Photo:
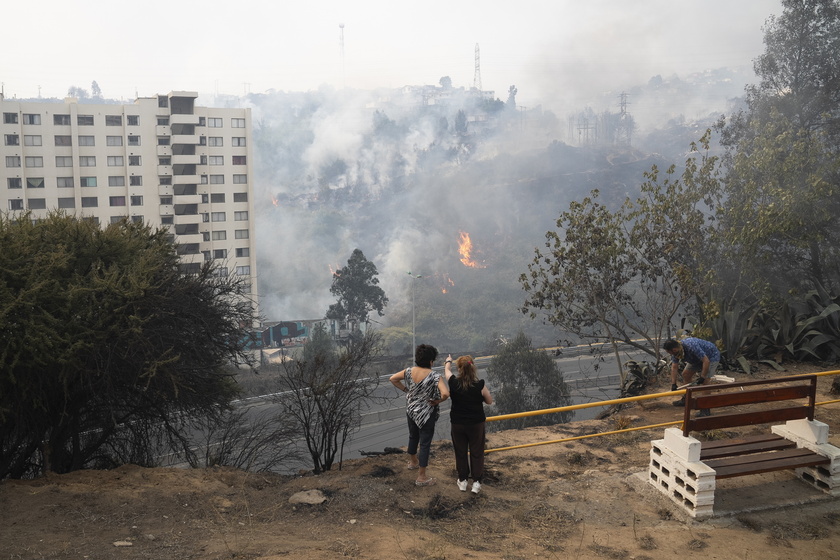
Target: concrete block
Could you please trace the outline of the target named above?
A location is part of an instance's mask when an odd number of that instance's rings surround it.
[[[829,428],[827,424],[816,420],[812,421],[805,419],[789,420],[783,425],[777,425],[771,427],[772,432],[795,441],[800,440],[819,445],[824,444],[828,442]]]
[[[666,428],[663,442],[663,446],[669,449],[677,456],[688,462],[696,462],[700,460],[701,442],[690,436],[687,437],[682,435],[682,430],[675,428]]]

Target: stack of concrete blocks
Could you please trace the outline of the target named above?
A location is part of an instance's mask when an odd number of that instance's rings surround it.
[[[796,469],[797,475],[803,480],[816,488],[833,496],[840,496],[840,448],[828,443],[829,427],[823,422],[804,419],[787,421],[784,425],[771,426],[773,433],[796,443],[797,447],[804,448],[830,459],[830,464],[813,467],[805,467]]]
[[[653,441],[650,456],[649,475],[648,482],[668,497],[676,504],[694,518],[705,518],[713,515],[715,483],[715,471],[700,461],[701,442],[690,436],[683,436],[680,428],[667,428],[663,439]]]

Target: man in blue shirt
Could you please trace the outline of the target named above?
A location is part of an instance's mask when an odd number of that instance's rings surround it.
[[[686,385],[691,382],[695,372],[699,372],[696,384],[702,384],[709,380],[715,373],[721,358],[720,352],[714,343],[698,338],[689,337],[678,341],[670,339],[663,344],[663,349],[671,355],[671,371],[672,391],[677,390],[677,377],[680,361],[684,362],[685,366],[683,370],[683,381]],[[674,406],[685,406],[684,397],[674,402]]]

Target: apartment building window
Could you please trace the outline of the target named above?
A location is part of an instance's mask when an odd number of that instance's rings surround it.
[[[42,146],[42,139],[41,135],[24,135],[24,146]]]
[[[122,146],[123,144],[123,140],[122,136],[106,136],[106,145],[109,146]]]
[[[53,117],[54,125],[61,126],[71,126],[71,116],[68,114],[55,114]]]
[[[144,219],[144,216],[140,215],[133,215],[135,216],[131,216],[131,219],[132,223],[143,223]]]
[[[162,108],[166,108],[169,106],[168,101],[168,97],[159,94],[158,99],[158,107]]]
[[[23,114],[23,124],[28,125],[41,125],[41,114]]]
[[[206,126],[206,118],[202,116],[203,117],[199,117],[199,122],[198,126]]]
[[[210,184],[224,184],[224,175],[220,174],[218,175],[210,175],[209,177],[210,181]]]
[[[34,199],[28,199],[28,208],[31,210],[42,210],[46,209],[46,199],[42,198],[38,198]]]
[[[122,115],[106,115],[105,122],[106,126],[122,126]]]
[[[172,177],[168,176],[164,177],[159,177],[159,184],[162,185],[171,185],[172,183]]]
[[[79,156],[79,167],[96,167],[96,156]]]
[[[108,183],[110,187],[120,187],[125,186],[125,176],[108,176]]]
[[[18,124],[18,114],[16,113],[3,113],[3,123],[6,124]]]
[[[5,163],[7,168],[17,168],[21,167],[21,156],[6,156]]]
[[[80,126],[94,126],[94,115],[77,115],[77,124]],[[107,116],[106,121],[107,123]]]
[[[246,192],[244,193],[233,193],[233,201],[236,202],[247,202],[248,200],[248,193]]]
[[[78,138],[78,142],[79,146],[95,146],[95,137],[91,135],[80,135]]]
[[[44,178],[27,178],[26,182],[27,184],[27,189],[31,189],[44,188]]]
[[[224,156],[211,156],[213,155],[209,156],[209,165],[213,166],[217,166],[224,165]]]
[[[123,156],[107,156],[107,165],[110,166],[123,166],[124,164],[124,160]]]
[[[250,257],[250,249],[247,247],[243,248],[236,248],[235,250],[235,254],[237,258],[245,258]]]
[[[30,168],[36,168],[43,167],[43,156],[25,156],[25,167]]]
[[[58,209],[75,209],[75,197],[62,197],[58,199]]]
[[[141,144],[140,140],[140,136],[136,135],[129,135],[127,138],[127,142],[129,146],[140,146]]]
[[[97,181],[96,177],[81,177],[80,180],[81,187],[96,187],[97,185]]]
[[[217,118],[209,117],[211,118],[207,118],[207,127],[210,128],[222,128],[223,126],[223,119],[221,118]]]
[[[211,221],[216,222],[222,222],[226,221],[226,216],[225,212],[212,212],[211,215]]]
[[[246,138],[244,137],[233,137],[232,140],[232,146],[237,147],[245,147],[246,145]]]
[[[201,203],[204,204],[210,203],[209,202],[209,195],[207,194],[201,194]]]
[[[141,164],[141,156],[137,155],[130,155],[128,159],[129,159],[129,166],[140,166]]]
[[[224,231],[213,231],[212,234],[212,239],[217,241],[226,240],[226,231],[222,230]]]
[[[222,147],[223,145],[223,137],[212,137],[212,136],[208,138],[208,146],[213,147]]]
[[[110,218],[110,222],[111,224],[115,224],[121,222],[124,218],[125,220],[125,216],[111,216]]]
[[[171,141],[171,137],[158,137],[157,142],[158,145],[162,146],[166,146],[170,145]]]
[[[206,165],[207,163],[207,156],[205,155],[201,155],[200,158],[200,165]]]
[[[201,175],[200,178],[200,184],[204,185],[209,183],[207,175]]]
[[[250,275],[250,271],[251,267],[247,265],[243,266],[237,266],[236,269],[236,274],[239,275],[243,276]]]
[[[130,197],[130,205],[133,206],[142,206],[143,204],[143,196],[141,195],[134,195]]]
[[[74,188],[74,177],[57,177],[57,188]]]
[[[202,221],[202,222],[206,223],[210,221],[210,217],[208,213],[201,213]]]
[[[8,178],[7,181],[7,187],[10,189],[21,189],[22,187],[22,179],[20,178]]]
[[[112,207],[122,207],[126,206],[126,196],[110,196],[109,199],[109,205]]]
[[[72,146],[72,137],[69,135],[54,135],[54,142],[55,146]]]
[[[160,196],[160,204],[163,205],[172,205],[173,201],[172,196]]]
[[[24,208],[23,200],[21,199],[10,199],[9,202],[9,209],[10,211],[19,210],[23,210]]]
[[[232,155],[232,164],[235,165],[246,165],[246,162],[247,156],[242,155],[236,156],[238,155],[234,155],[233,157]]]
[[[200,146],[204,146],[207,145],[207,137],[202,135],[202,136],[199,137],[199,144]]]
[[[235,239],[248,239],[249,237],[249,230],[245,229],[241,229],[239,230],[235,230]]]
[[[159,160],[158,164],[162,166],[166,166],[171,165],[171,157],[160,157]]]
[[[166,225],[172,225],[174,222],[174,216],[172,215],[167,215],[165,216],[161,216],[161,224]]]
[[[126,117],[127,125],[130,126],[138,126],[139,124],[139,115],[127,115]]]
[[[229,267],[219,267],[216,271],[216,276],[222,277],[226,277],[229,275],[228,268]]]
[[[234,213],[234,220],[237,221],[247,221],[248,219],[248,211],[238,211]]]
[[[225,249],[217,249],[213,250],[213,258],[216,259],[223,259],[227,258],[227,250]]]
[[[225,201],[225,194],[223,193],[212,193],[210,196],[210,201],[213,203],[224,203]]]
[[[55,156],[55,167],[73,167],[73,160],[72,156]]]
[[[82,208],[87,208],[98,207],[98,201],[97,197],[81,197],[81,204]]]
[[[142,186],[142,176],[132,176],[129,178],[129,182],[130,186]]]
[[[234,128],[245,128],[245,119],[243,118],[232,118],[231,121],[231,127]]]
[[[170,121],[169,117],[157,117],[157,125],[164,126],[168,126]]]
[[[203,250],[205,251],[201,251],[204,261],[206,262],[211,260],[211,254],[209,250]]]
[[[10,146],[18,146],[20,141],[19,140],[19,135],[15,134],[5,134],[4,137],[5,145]]]

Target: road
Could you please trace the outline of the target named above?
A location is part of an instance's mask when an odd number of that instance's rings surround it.
[[[398,448],[407,445],[408,432],[405,415],[404,396],[391,385],[387,375],[381,378],[376,393],[378,404],[373,405],[369,412],[364,415],[360,429],[345,446],[343,459],[351,459],[363,456],[362,452],[380,452],[389,447]],[[573,404],[596,402],[618,397],[619,392],[619,376],[614,355],[603,356],[596,360],[586,352],[578,351],[566,352],[555,359],[570,390]],[[436,425],[435,439],[450,439],[449,413],[451,405],[447,402],[441,405],[441,415]],[[594,418],[604,407],[594,407],[574,412],[573,421]],[[251,399],[248,405],[256,411],[276,406],[267,399]],[[477,358],[476,362],[480,378],[486,378],[485,370],[491,358]],[[622,361],[650,359],[648,355],[635,352],[622,354]],[[290,466],[289,473],[308,466],[303,465]],[[492,434],[487,438],[492,442]],[[494,389],[488,384],[489,390]]]

